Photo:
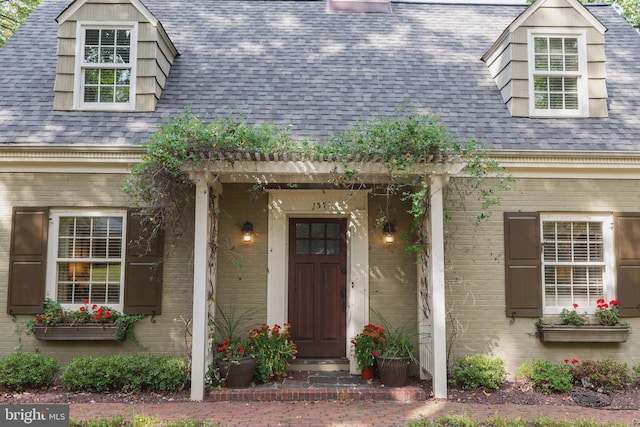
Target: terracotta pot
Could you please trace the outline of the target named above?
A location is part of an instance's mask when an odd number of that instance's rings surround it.
[[[224,378],[224,386],[228,388],[247,388],[251,383],[256,367],[256,359],[252,357],[246,357],[244,358],[238,358],[227,361],[218,361],[217,365],[220,371],[221,378]]]
[[[401,387],[406,386],[408,374],[408,369],[410,361],[409,357],[380,357],[379,355],[376,359],[380,379],[383,384],[388,387]]]
[[[363,368],[361,372],[361,378],[364,379],[373,379],[375,375],[375,371],[373,367],[365,367],[367,368]]]

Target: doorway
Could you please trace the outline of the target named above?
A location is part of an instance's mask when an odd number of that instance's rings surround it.
[[[325,357],[330,358],[345,357],[346,347],[346,329],[347,295],[346,281],[347,273],[347,221],[343,218],[289,218],[289,229],[288,319],[292,325],[291,329],[292,339],[296,343],[299,357]]]

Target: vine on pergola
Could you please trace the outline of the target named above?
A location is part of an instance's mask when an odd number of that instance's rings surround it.
[[[419,113],[409,108],[401,108],[393,116],[377,117],[356,124],[323,140],[293,137],[290,127],[281,128],[271,123],[250,126],[242,117],[224,117],[208,122],[187,110],[160,129],[146,145],[147,151],[140,163],[134,166],[125,190],[147,219],[144,225],[155,234],[159,229],[179,230],[186,219],[182,216],[195,196],[194,186],[189,172],[202,170],[209,161],[227,162],[232,165],[237,161],[266,159],[284,161],[291,159],[335,163],[336,167],[327,185],[353,189],[373,188],[388,195],[395,194],[410,202],[409,212],[413,219],[407,247],[425,273],[429,262],[429,238],[426,225],[429,211],[429,176],[435,163],[464,163],[465,186],[457,186],[447,193],[450,200],[455,193],[454,203],[461,203],[472,194],[482,201],[482,210],[479,218],[488,216],[488,208],[499,201],[495,194],[496,186],[491,187],[484,178],[491,176],[498,178],[497,187],[506,188],[508,179],[499,166],[473,141],[464,142],[458,141],[436,115]],[[359,173],[363,166],[374,163],[382,164],[388,172],[388,179],[381,183],[371,184],[360,178]],[[430,317],[428,305],[428,274],[421,274],[425,316]],[[257,188],[269,187],[256,172]],[[383,223],[388,219],[383,212],[377,223]],[[210,211],[215,215],[219,214],[210,200]],[[215,242],[211,242],[212,256],[217,250]],[[212,236],[216,236],[216,230],[212,228]]]

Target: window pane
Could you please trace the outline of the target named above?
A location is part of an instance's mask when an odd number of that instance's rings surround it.
[[[117,45],[120,46],[129,46],[130,44],[130,39],[131,31],[122,29],[121,30],[117,30]]]
[[[579,70],[578,63],[578,57],[576,56],[571,55],[565,57],[565,70],[570,71],[577,71]]]
[[[84,55],[84,59],[85,63],[96,63],[98,62],[99,50],[97,47],[85,47]]]
[[[317,237],[324,238],[325,236],[325,226],[324,224],[320,224],[314,223],[315,224],[311,224],[311,236],[314,237],[319,238]]]
[[[115,41],[116,31],[114,30],[101,30],[101,44],[104,46],[113,46],[115,45]]]
[[[114,101],[114,88],[112,87],[102,87],[100,91],[100,102],[104,102],[108,103]]]
[[[553,71],[564,71],[564,59],[562,55],[551,55],[550,58],[550,70]]]
[[[321,255],[325,254],[325,240],[315,239],[311,241],[311,253],[314,255]]]
[[[116,74],[116,84],[121,85],[127,85],[128,87],[130,80],[130,70],[118,70]]]
[[[547,45],[549,40],[545,37],[536,37],[534,40],[534,52],[537,53],[547,53],[548,49]]]
[[[84,102],[97,102],[98,100],[98,88],[96,87],[86,87],[85,89],[84,98]]]
[[[99,44],[99,30],[95,29],[87,29],[85,32],[85,45],[90,46],[98,46]]]
[[[549,38],[549,50],[551,54],[563,54],[563,38]]]
[[[336,255],[340,254],[340,242],[337,240],[327,240],[326,245],[326,251],[327,255]]]
[[[296,229],[296,237],[306,237],[308,238],[310,236],[309,231],[310,231],[310,227],[308,223],[298,223],[295,225]]]
[[[340,224],[336,223],[332,223],[334,224],[327,224],[326,226],[327,234],[327,238],[339,238],[340,236]]]
[[[308,255],[309,253],[309,241],[307,240],[296,240],[296,254],[299,255]]]
[[[578,53],[578,39],[576,38],[565,38],[564,41],[565,53],[568,54],[572,54],[577,55]]]
[[[549,70],[549,59],[547,55],[535,55],[535,68],[536,70],[547,71]]]
[[[564,105],[563,100],[563,95],[561,94],[553,94],[553,93],[549,95],[549,108],[552,109],[563,109]]]
[[[542,94],[538,93],[539,94],[535,94],[535,107],[538,109],[548,109],[548,95],[545,93]]]
[[[127,87],[124,88],[118,87],[115,92],[116,98],[115,97],[115,102],[128,102],[129,100],[129,88]]]
[[[129,63],[130,61],[130,49],[128,48],[118,48],[116,51],[115,63]]]

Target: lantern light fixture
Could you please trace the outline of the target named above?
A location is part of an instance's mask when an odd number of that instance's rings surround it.
[[[247,220],[242,226],[241,228],[242,238],[243,243],[252,243],[254,231],[253,224]]]
[[[390,222],[386,222],[383,227],[383,240],[385,244],[390,245],[395,243],[395,228],[394,224]]]

